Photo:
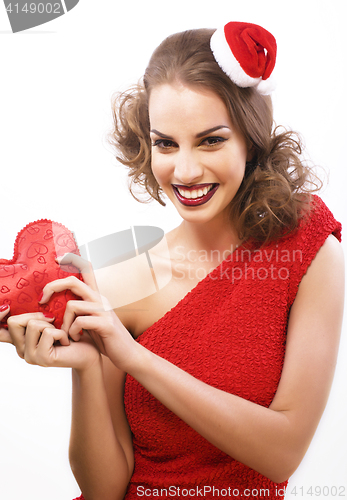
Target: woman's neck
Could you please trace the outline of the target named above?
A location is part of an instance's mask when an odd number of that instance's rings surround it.
[[[192,250],[209,252],[216,251],[224,255],[231,253],[242,243],[231,223],[230,220],[218,220],[218,222],[214,220],[203,224],[192,223],[184,220],[176,230],[176,241],[177,243],[186,247],[187,251]]]

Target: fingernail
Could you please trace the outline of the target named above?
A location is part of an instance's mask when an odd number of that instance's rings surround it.
[[[9,306],[7,305],[3,305],[1,306],[0,307],[0,312],[2,312],[9,308]]]
[[[48,319],[54,319],[55,316],[53,314],[47,313],[43,313],[44,317]]]
[[[82,337],[84,333],[84,332],[82,329],[79,333]]]
[[[43,297],[43,291],[42,291],[39,296],[38,298],[38,302],[42,302],[41,301]]]

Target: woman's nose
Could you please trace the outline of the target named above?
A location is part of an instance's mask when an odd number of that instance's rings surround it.
[[[196,155],[192,152],[182,150],[177,153],[175,160],[175,170],[174,174],[177,182],[178,183],[186,185],[191,185],[200,181],[203,175],[203,168],[199,160]]]

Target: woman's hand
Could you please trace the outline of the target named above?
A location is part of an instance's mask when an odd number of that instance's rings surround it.
[[[75,341],[69,338],[67,334],[64,330],[55,328],[51,323],[54,318],[45,317],[42,313],[30,313],[8,317],[8,332],[19,356],[24,359],[27,363],[47,367],[66,367],[80,369],[84,369],[88,368],[98,360],[100,355],[95,345],[87,334],[80,342],[75,335]],[[78,338],[82,337],[78,334]]]
[[[70,337],[64,329],[56,329],[52,324],[55,318],[40,312],[11,316],[7,320],[7,328],[0,327],[0,342],[10,343],[14,345],[19,356],[30,364],[34,364],[42,366],[52,366],[69,367],[79,369],[84,369],[90,367],[95,361],[100,359],[100,353],[92,340],[88,334],[81,338],[82,331],[71,333]],[[0,321],[4,320],[10,311],[9,307],[2,306],[0,309]]]
[[[49,283],[44,288],[41,304],[47,302],[54,293],[69,289],[83,300],[70,300],[67,304],[61,329],[73,339],[79,340],[81,331],[87,331],[101,353],[110,358],[119,369],[126,371],[129,361],[136,352],[138,344],[133,338],[116,315],[105,297],[102,297],[98,291],[91,264],[74,254],[68,254],[58,260],[61,266],[71,264],[80,270],[83,277],[83,282],[76,277],[72,276]],[[78,343],[84,341],[83,337]]]

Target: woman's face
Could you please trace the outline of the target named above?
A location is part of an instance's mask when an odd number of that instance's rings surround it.
[[[248,153],[245,139],[235,128],[231,122],[226,107],[221,99],[213,91],[197,90],[181,85],[163,84],[153,89],[150,96],[149,109],[152,149],[152,168],[154,176],[165,193],[174,204],[182,218],[191,222],[207,222],[225,215],[231,202],[238,190],[244,176]]]

